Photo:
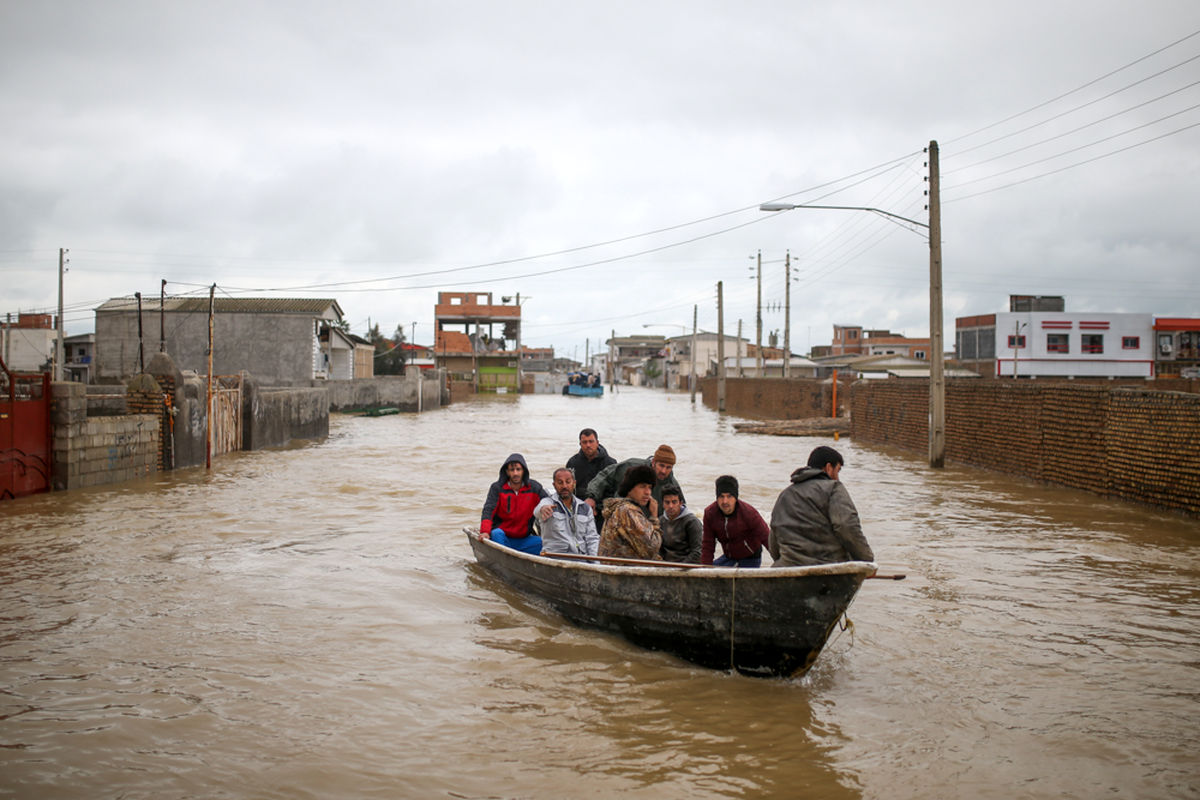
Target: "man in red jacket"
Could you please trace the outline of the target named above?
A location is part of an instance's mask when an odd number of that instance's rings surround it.
[[[763,547],[767,544],[770,531],[769,527],[758,511],[748,504],[738,499],[739,486],[736,477],[724,475],[716,479],[716,501],[705,509],[703,517],[703,531],[701,563],[719,566],[732,566],[752,568],[760,567]],[[714,560],[715,546],[719,540],[722,548],[722,555]]]
[[[482,511],[480,527],[480,538],[490,538],[500,544],[528,553],[539,554],[542,549],[542,537],[533,534],[533,513],[536,506],[547,493],[538,482],[529,478],[529,471],[524,457],[517,452],[508,457],[500,469],[499,479],[491,485]]]

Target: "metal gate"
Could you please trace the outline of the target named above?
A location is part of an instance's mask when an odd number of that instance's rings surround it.
[[[50,415],[51,388],[49,375],[44,373],[13,373],[0,359],[0,500],[47,491],[51,488],[52,450],[52,429]]]
[[[242,449],[242,375],[214,376],[212,403],[210,411],[213,456]]]

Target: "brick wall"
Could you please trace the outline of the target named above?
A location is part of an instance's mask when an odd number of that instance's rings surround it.
[[[82,383],[56,382],[53,386],[53,397],[51,408],[54,459],[52,485],[53,490],[65,490],[120,482],[151,475],[157,470],[159,443],[158,417],[150,415],[136,414],[87,418],[87,400]]]
[[[949,380],[946,391],[946,460],[1160,507],[1200,514],[1200,395],[1186,393],[1070,382]],[[886,445],[918,452],[928,452],[928,382],[913,380],[861,381],[852,387],[850,403],[853,436],[864,443]]]
[[[816,379],[742,378],[726,378],[726,412],[751,419],[800,419],[831,416],[832,384]],[[701,380],[699,387],[706,407],[717,408],[717,378],[706,377]],[[848,385],[840,384],[838,390],[839,415],[844,416],[847,407]]]

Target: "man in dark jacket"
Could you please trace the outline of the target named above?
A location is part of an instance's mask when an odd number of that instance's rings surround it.
[[[593,509],[602,508],[604,499],[616,496],[627,471],[635,466],[648,466],[653,469],[656,480],[653,487],[649,513],[653,520],[657,521],[662,503],[662,493],[668,486],[678,490],[681,502],[687,503],[672,470],[676,461],[675,451],[669,446],[662,443],[651,457],[644,459],[634,458],[607,466],[588,484],[585,497]]]
[[[579,452],[572,456],[565,465],[573,471],[576,484],[582,494],[586,495],[587,486],[601,470],[617,462],[598,441],[598,434],[594,429],[586,428],[579,433]]]
[[[801,566],[850,561],[874,561],[873,551],[864,536],[855,506],[839,477],[844,461],[840,453],[831,447],[821,446],[811,452],[807,466],[795,470],[791,476],[791,485],[781,492],[772,510],[768,548],[776,566]]]
[[[762,548],[767,544],[769,528],[757,510],[747,503],[738,499],[739,485],[735,477],[725,474],[716,479],[716,501],[704,510],[701,563],[719,566],[732,566],[754,568],[761,567]],[[715,545],[719,541],[722,548],[722,556],[714,559]]]
[[[513,453],[506,459],[499,472],[499,480],[491,484],[481,515],[480,538],[490,538],[500,544],[528,553],[539,554],[542,549],[541,537],[533,534],[533,513],[536,506],[547,493],[539,483],[529,477],[529,471],[524,457],[518,453]]]
[[[700,563],[703,531],[701,520],[682,503],[678,490],[669,487],[662,492],[663,508],[659,518],[662,540],[660,553],[665,561],[684,563]]]

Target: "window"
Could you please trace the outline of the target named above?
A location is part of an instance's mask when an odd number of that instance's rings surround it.
[[[1047,334],[1046,348],[1048,353],[1069,353],[1069,338],[1068,334],[1056,333]]]
[[[1127,350],[1132,349],[1140,349],[1140,337],[1134,336],[1126,336],[1122,338],[1122,347]]]
[[[1023,335],[1010,335],[1008,338],[1008,347],[1011,349],[1022,349],[1026,347],[1026,337]]]
[[[847,332],[847,338],[852,340],[858,338],[858,330],[851,330]]]
[[[1082,353],[1101,354],[1104,352],[1103,343],[1103,334],[1081,334],[1081,349]]]

